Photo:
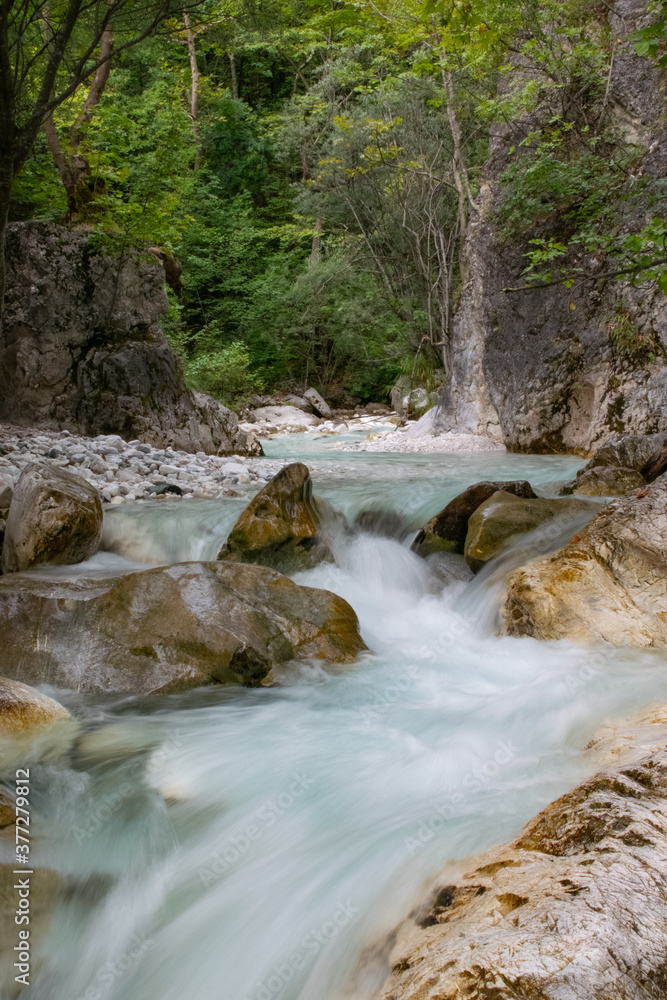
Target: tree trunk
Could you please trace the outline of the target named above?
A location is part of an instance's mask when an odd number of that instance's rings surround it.
[[[232,96],[235,100],[239,98],[238,85],[234,53],[232,50],[229,55],[231,78],[231,84]]]
[[[200,158],[200,138],[198,126],[198,99],[200,78],[197,59],[195,40],[195,34],[192,29],[188,11],[184,11],[183,15],[186,33],[191,75],[190,113],[195,141],[195,159],[194,170],[198,170]]]
[[[313,236],[311,248],[311,260],[317,260],[319,256],[321,237],[323,229],[323,221],[321,217],[317,216],[315,224],[315,230]]]

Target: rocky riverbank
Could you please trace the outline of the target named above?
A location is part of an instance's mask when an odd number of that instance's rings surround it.
[[[153,500],[176,496],[206,498],[241,495],[238,488],[255,486],[261,488],[285,465],[284,461],[235,455],[223,457],[205,454],[202,450],[195,454],[171,448],[157,448],[136,440],[127,442],[117,435],[79,436],[66,431],[58,432],[22,428],[5,424],[0,426],[0,480],[13,488],[25,466],[38,459],[75,472],[97,488],[104,503],[120,504],[131,501]]]

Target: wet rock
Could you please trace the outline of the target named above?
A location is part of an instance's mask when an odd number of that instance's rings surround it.
[[[562,494],[576,494],[592,496],[621,496],[631,491],[645,487],[646,481],[640,473],[632,469],[615,466],[598,466],[593,468],[582,470],[574,482],[562,490]]]
[[[665,443],[655,451],[641,469],[640,472],[642,476],[648,483],[652,483],[667,470],[667,443]]]
[[[407,400],[407,411],[410,416],[418,418],[422,417],[431,407],[431,403],[428,392],[423,388],[418,387],[410,391]]]
[[[12,678],[2,676],[0,680],[0,739],[33,734],[49,726],[53,723],[69,719],[71,715],[62,705],[31,687]]]
[[[569,638],[574,641],[594,643],[603,641],[621,645],[660,646],[667,644],[667,481],[664,475],[652,485],[609,503],[566,546],[547,558],[517,570],[509,576],[503,615],[503,629],[507,634],[547,639]]]
[[[499,482],[483,481],[470,487],[456,497],[441,511],[424,526],[422,535],[416,540],[414,548],[421,555],[427,555],[437,551],[452,551],[463,555],[469,519],[478,507],[495,493],[500,490],[528,499],[535,499],[536,495],[527,481],[515,481]]]
[[[312,486],[308,468],[300,463],[293,463],[280,471],[254,498],[238,519],[219,554],[218,559],[271,566],[285,572],[309,568],[324,560],[332,558],[329,546],[322,536],[322,522],[312,495]]]
[[[304,398],[310,405],[313,411],[317,416],[327,420],[332,419],[333,413],[330,406],[314,388],[308,388],[304,394]]]
[[[44,463],[35,463],[27,466],[21,474],[10,506],[2,552],[2,572],[7,573],[24,570],[31,566],[45,562],[66,563],[78,563],[92,556],[99,547],[102,528],[102,504],[97,490],[80,476]]]
[[[472,514],[469,520],[464,552],[467,563],[474,572],[478,572],[490,561],[504,551],[515,536],[532,531],[551,519],[572,514],[590,509],[590,502],[573,498],[555,499],[526,499],[515,496],[506,491],[497,491]]]
[[[16,807],[15,796],[6,788],[0,785],[0,829],[14,824],[16,819]]]
[[[213,563],[182,563],[127,575],[118,580],[58,582],[31,576],[0,578],[0,634],[3,638],[3,669],[11,677],[89,692],[127,692],[135,694],[179,691],[206,684],[218,683],[257,686],[268,681],[274,665],[296,657],[312,657],[347,663],[366,647],[359,635],[356,614],[343,599],[326,591],[300,586],[267,567],[217,562]]]
[[[411,533],[404,518],[393,510],[369,509],[360,512],[355,518],[354,527],[362,532],[380,537],[392,538],[403,540]]]
[[[628,764],[606,769],[554,802],[529,823],[514,842],[481,855],[461,876],[452,871],[443,874],[426,905],[400,929],[390,956],[393,971],[381,993],[382,1000],[430,1000],[535,998],[541,1000],[647,1000],[665,996],[667,881],[667,753],[663,747]]]

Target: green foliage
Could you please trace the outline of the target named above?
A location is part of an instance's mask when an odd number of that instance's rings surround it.
[[[617,354],[631,362],[638,363],[654,362],[657,354],[664,353],[659,341],[654,332],[644,333],[640,332],[631,318],[628,312],[619,308],[612,319],[606,324],[610,340]]]
[[[236,342],[221,350],[201,353],[187,363],[185,370],[187,382],[194,388],[211,395],[226,405],[234,405],[240,402],[251,393],[261,391],[264,383],[257,373],[251,370],[251,358],[248,348],[242,343]]]

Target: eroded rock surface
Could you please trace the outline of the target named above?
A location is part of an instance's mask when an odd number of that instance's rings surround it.
[[[258,444],[239,429],[237,415],[209,397],[188,390],[180,365],[159,325],[168,305],[164,289],[165,271],[153,256],[130,255],[123,258],[111,256],[93,245],[90,233],[39,221],[10,225],[7,238],[7,287],[0,346],[0,418],[25,425],[62,429],[89,435],[117,433],[127,440],[137,438],[155,446],[219,454],[258,452]]]
[[[423,556],[436,551],[454,551],[463,555],[470,517],[480,505],[490,498],[496,491],[502,491],[527,499],[537,497],[528,481],[483,481],[471,486],[452,500],[447,506],[430,520],[423,528],[423,535],[416,541],[415,550]]]
[[[182,563],[127,575],[118,580],[55,582],[30,575],[0,579],[0,632],[3,642],[3,670],[8,676],[36,684],[45,683],[86,692],[128,692],[136,694],[179,691],[206,684],[221,683],[255,686],[268,682],[273,665],[296,657],[319,658],[341,663],[351,662],[365,648],[353,609],[343,599],[327,591],[300,586],[267,567],[215,562],[211,563]]]
[[[325,507],[312,496],[312,485],[308,468],[300,462],[285,467],[254,498],[242,513],[228,537],[218,556],[219,559],[247,563],[256,563],[274,567],[286,572],[310,568],[323,560],[332,558],[330,548],[321,535],[321,512]]]
[[[469,519],[464,551],[467,563],[474,572],[478,572],[489,562],[505,550],[515,536],[532,531],[549,520],[579,513],[590,509],[590,502],[573,498],[561,499],[528,499],[503,491],[496,491],[476,509]]]
[[[609,503],[562,549],[548,557],[517,570],[509,576],[503,615],[503,628],[508,634],[546,639],[568,638],[580,642],[608,642],[623,645],[650,646],[667,644],[667,478],[663,476],[652,485]]]
[[[661,748],[627,765],[604,770],[554,802],[529,823],[514,842],[481,856],[460,878],[442,879],[416,918],[403,928],[391,956],[393,972],[381,993],[383,1000],[517,1000],[656,1000],[667,993],[667,972],[665,967],[667,892],[667,750]]]
[[[622,496],[633,490],[644,488],[646,484],[644,477],[634,469],[611,465],[612,466],[598,466],[582,470],[574,482],[562,490],[562,494],[572,494],[594,496]]]
[[[99,547],[102,533],[102,503],[98,491],[81,477],[64,469],[43,463],[34,463],[26,467],[21,474],[12,497],[7,520],[1,560],[2,573],[21,571],[38,564],[47,562],[73,564],[83,561],[93,555]]]

